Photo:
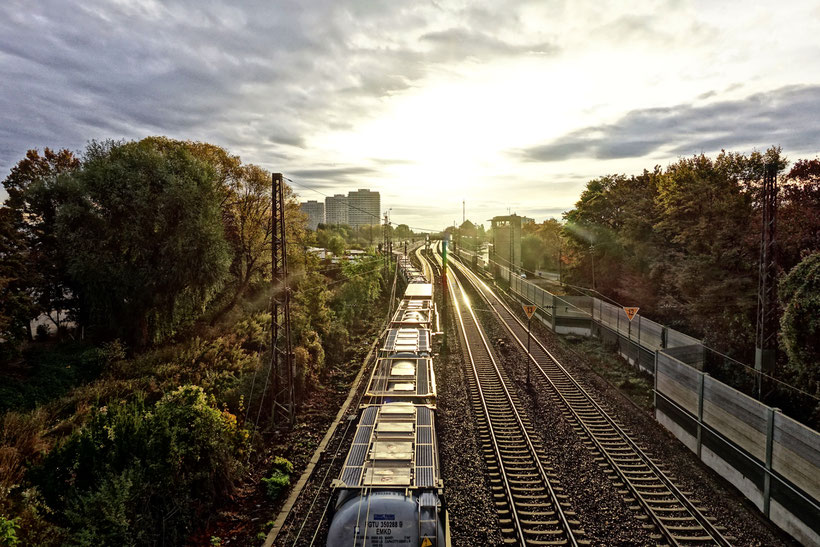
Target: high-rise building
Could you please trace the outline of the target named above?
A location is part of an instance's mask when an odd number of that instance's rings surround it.
[[[380,196],[379,192],[374,192],[367,189],[361,189],[349,192],[347,197],[348,207],[348,224],[353,227],[380,223]]]
[[[334,224],[338,225],[343,224],[349,224],[348,197],[342,194],[335,194],[337,195],[325,197],[325,215],[327,224]]]
[[[318,202],[315,200],[311,200],[300,204],[301,210],[308,215],[308,222],[307,226],[309,229],[316,230],[319,224],[325,222],[325,204]]]

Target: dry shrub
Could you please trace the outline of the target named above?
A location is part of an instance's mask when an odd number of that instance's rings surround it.
[[[25,474],[27,463],[39,459],[40,455],[48,448],[48,444],[40,434],[46,426],[47,416],[45,410],[39,409],[27,414],[12,412],[6,413],[2,418],[2,426],[0,430],[0,510],[7,510],[10,501],[9,497],[13,489],[20,484]]]

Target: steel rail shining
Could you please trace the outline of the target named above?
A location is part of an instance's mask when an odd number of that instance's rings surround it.
[[[587,399],[588,403],[603,417],[608,424],[636,454],[678,501],[714,540],[717,545],[730,546],[731,544],[712,523],[674,484],[666,475],[578,382],[542,343],[533,335],[531,339],[571,383],[574,388]],[[641,495],[635,491],[631,483],[622,473],[618,465],[612,459],[575,409],[534,356],[529,353],[529,358],[551,386],[582,427],[601,453],[633,492],[655,524],[672,543],[679,546],[678,541],[655,512],[651,508]],[[505,302],[494,293],[491,288],[464,265],[454,260],[453,262],[483,297],[500,321],[522,348],[526,351],[526,345],[499,313],[487,295],[492,295],[522,330],[527,328]]]

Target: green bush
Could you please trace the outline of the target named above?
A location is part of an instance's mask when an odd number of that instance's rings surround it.
[[[8,519],[0,514],[0,545],[7,546],[15,546],[19,544],[19,540],[16,535],[19,519],[17,518]]]
[[[277,456],[274,460],[270,477],[263,477],[261,481],[265,484],[268,495],[273,500],[277,499],[284,489],[288,487],[290,483],[290,476],[293,472],[293,466],[291,462],[284,458]]]
[[[29,368],[29,377],[24,380],[8,378],[0,385],[0,411],[33,409],[38,405],[48,402],[63,395],[76,386],[92,381],[100,376],[112,361],[123,358],[124,352],[121,345],[117,341],[97,347],[91,346],[78,342],[70,342],[54,347],[42,346],[33,348],[25,353],[24,357]]]
[[[239,461],[246,439],[245,431],[238,429],[234,415],[218,410],[200,387],[187,385],[168,394],[149,409],[142,400],[103,407],[94,411],[87,425],[46,456],[42,465],[31,471],[31,478],[40,488],[49,506],[54,509],[60,524],[68,529],[73,543],[77,545],[142,545],[156,543],[161,539],[171,545],[183,543],[202,514],[209,510],[218,499],[230,491],[240,466]]]

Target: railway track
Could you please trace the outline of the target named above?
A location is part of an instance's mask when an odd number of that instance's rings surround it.
[[[661,463],[655,463],[649,456],[631,437],[630,433],[591,396],[554,357],[539,340],[533,337],[530,358],[536,372],[535,376],[549,387],[548,394],[565,409],[565,417],[571,421],[575,430],[587,439],[587,445],[601,455],[599,463],[606,467],[608,475],[632,509],[648,521],[645,525],[656,542],[679,546],[694,545],[730,545],[729,539],[722,535],[721,530],[698,506],[699,501],[688,499],[689,494],[677,488]],[[526,353],[527,329],[522,320],[479,278],[463,265],[453,260],[454,267],[481,296],[515,341]]]
[[[582,538],[584,534],[564,498],[553,472],[548,465],[546,455],[539,441],[532,431],[531,423],[521,410],[520,402],[508,386],[509,380],[497,363],[463,289],[457,279],[451,278],[449,289],[459,330],[463,336],[472,371],[471,390],[475,414],[478,418],[482,446],[490,476],[490,483],[505,543],[522,545],[577,545],[586,543]]]

